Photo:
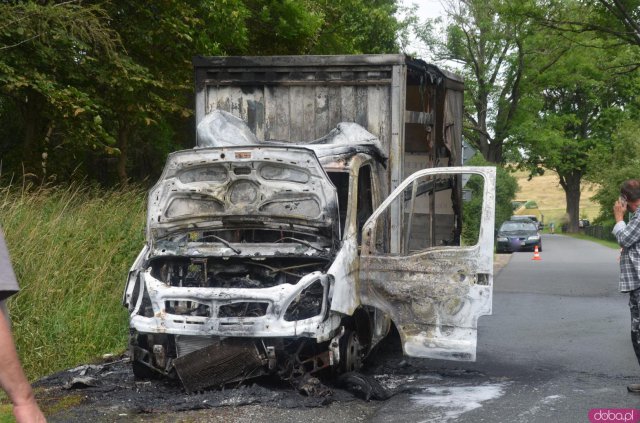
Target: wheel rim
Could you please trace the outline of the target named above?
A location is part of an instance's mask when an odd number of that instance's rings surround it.
[[[356,333],[351,331],[346,338],[345,352],[344,363],[344,367],[346,372],[355,371],[359,370],[362,366],[362,346]]]

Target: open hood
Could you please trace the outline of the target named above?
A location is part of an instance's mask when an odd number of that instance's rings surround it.
[[[338,237],[339,223],[336,191],[313,151],[300,147],[268,146],[233,146],[229,147],[200,148],[172,153],[168,157],[161,179],[149,192],[147,221],[147,239],[152,242],[168,235],[189,230],[260,227],[278,229],[290,228],[294,226],[306,228],[321,235],[334,238]]]

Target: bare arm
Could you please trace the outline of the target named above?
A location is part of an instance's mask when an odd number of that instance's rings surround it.
[[[18,423],[34,423],[47,422],[37,404],[31,387],[21,367],[10,330],[8,320],[0,309],[0,385],[7,393],[13,404],[13,413]]]

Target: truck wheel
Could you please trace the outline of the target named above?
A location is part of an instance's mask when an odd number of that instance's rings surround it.
[[[341,370],[343,373],[355,371],[358,371],[362,366],[364,351],[363,347],[356,332],[348,328],[341,339],[340,352],[340,360]]]

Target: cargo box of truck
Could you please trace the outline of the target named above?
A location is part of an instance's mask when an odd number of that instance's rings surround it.
[[[459,77],[403,55],[362,55],[350,56],[194,57],[196,96],[196,148],[170,154],[159,182],[149,191],[146,243],[130,271],[122,303],[130,310],[131,348],[136,376],[158,373],[180,378],[189,391],[272,373],[289,380],[330,369],[332,374],[357,370],[376,344],[395,326],[408,356],[475,361],[477,318],[492,312],[495,169],[461,166],[463,83]],[[467,194],[479,196],[473,213],[464,213]],[[473,233],[473,242],[463,235]]]

